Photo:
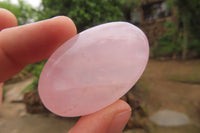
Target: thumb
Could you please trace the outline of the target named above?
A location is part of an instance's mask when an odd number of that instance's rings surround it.
[[[118,100],[118,101],[107,107],[95,113],[85,116],[81,117],[77,123],[75,125],[68,133],[109,133],[121,133],[123,130],[131,115],[131,109],[129,105],[125,102],[121,100]]]

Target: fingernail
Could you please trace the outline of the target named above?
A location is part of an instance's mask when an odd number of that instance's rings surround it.
[[[116,115],[112,121],[112,123],[108,131],[108,133],[122,133],[122,132],[126,125],[130,117],[131,113],[131,111],[124,111],[126,112],[122,112]]]

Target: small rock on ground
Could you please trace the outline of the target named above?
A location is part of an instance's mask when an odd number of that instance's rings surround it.
[[[153,115],[151,117],[150,115],[150,120],[156,124],[160,126],[163,126],[172,127],[185,125],[190,123],[190,121],[188,117],[188,116],[183,113],[178,112],[169,110],[163,110],[159,111]]]

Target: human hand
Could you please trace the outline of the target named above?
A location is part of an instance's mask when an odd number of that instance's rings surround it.
[[[57,48],[67,40],[74,36],[76,33],[76,28],[73,22],[69,18],[62,16],[34,23],[21,26],[17,26],[17,21],[14,15],[8,11],[4,9],[0,9],[0,82],[3,82],[22,70],[24,66],[28,64],[37,62],[48,58],[54,51]],[[129,105],[124,101],[118,100],[118,101],[102,110],[92,114],[85,116],[81,117],[75,125],[68,133],[121,133],[127,122],[131,114],[131,109]],[[0,84],[0,98],[1,100],[2,88],[2,84]]]

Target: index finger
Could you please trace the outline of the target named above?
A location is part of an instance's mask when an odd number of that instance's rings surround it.
[[[12,76],[20,71],[25,65],[43,60],[48,58],[56,48],[76,34],[76,28],[72,20],[67,17],[62,16],[51,19],[21,26],[11,28],[4,30],[0,32],[0,82],[4,81],[8,79]]]
[[[0,31],[3,29],[15,26],[17,26],[17,20],[15,16],[9,11],[5,9],[1,8],[0,9]]]

